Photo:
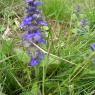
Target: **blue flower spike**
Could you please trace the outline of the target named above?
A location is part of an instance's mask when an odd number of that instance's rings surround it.
[[[23,17],[21,25],[20,24],[21,29],[22,29],[26,32],[22,34],[22,40],[24,44],[23,45],[25,48],[30,58],[29,66],[33,66],[32,67],[39,64],[41,61],[42,60],[44,59],[44,53],[41,51],[35,46],[34,46],[33,42],[34,43],[39,46],[40,44],[40,46],[42,45],[46,45],[45,36],[42,36],[46,34],[43,32],[43,28],[41,27],[48,26],[48,23],[45,21],[44,20],[40,10],[39,11],[39,7],[38,6],[43,4],[43,3],[39,1],[41,0],[25,0],[26,6],[25,12],[25,16]],[[27,48],[24,46],[27,45]]]

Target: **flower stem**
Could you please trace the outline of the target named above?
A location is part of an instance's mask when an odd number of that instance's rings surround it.
[[[43,64],[43,78],[42,89],[42,95],[45,95],[44,90],[45,78],[45,70],[44,61]]]

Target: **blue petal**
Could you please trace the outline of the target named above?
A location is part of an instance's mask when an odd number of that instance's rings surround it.
[[[21,28],[22,28],[30,24],[31,24],[32,18],[33,17],[29,17],[28,16],[24,17],[22,21]]]
[[[92,50],[95,50],[95,43],[92,43],[94,44],[90,44],[92,45],[90,46]]]
[[[32,16],[33,18],[38,17],[39,14],[33,14]]]
[[[36,49],[36,54],[40,60],[44,59],[44,55],[41,51],[37,50]]]
[[[27,3],[33,2],[33,0],[26,0]]]
[[[45,44],[46,44],[45,40],[44,39],[40,39],[38,42],[38,43]]]
[[[30,32],[26,33],[23,35],[23,39],[26,40],[32,40],[33,36],[33,33],[28,33]]]
[[[30,8],[26,8],[26,12],[29,13],[37,11],[36,10],[36,8],[34,7]]]
[[[39,60],[36,58],[32,58],[30,61],[29,65],[32,66],[34,66],[39,64]]]
[[[41,39],[41,35],[40,32],[36,31],[38,32],[34,32],[34,38],[33,36],[35,42],[36,41],[37,41]]]
[[[38,20],[38,23],[45,26],[48,26],[48,23],[42,20]]]
[[[34,4],[34,6],[38,6],[43,4],[43,3],[39,1],[35,1]]]

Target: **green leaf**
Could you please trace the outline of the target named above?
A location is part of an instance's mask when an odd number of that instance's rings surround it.
[[[0,91],[0,95],[7,95],[5,94],[1,92]]]
[[[76,19],[77,21],[77,17],[76,14],[72,14],[71,19],[75,21]]]
[[[2,49],[3,53],[7,54],[11,52],[12,50],[12,46],[13,44],[11,40],[6,40],[8,41],[4,40],[2,41],[3,45],[2,43]]]
[[[38,90],[38,85],[36,81],[34,82],[33,82],[32,86],[32,90],[31,91],[27,91],[20,94],[21,95],[42,95],[39,89]]]
[[[5,28],[4,26],[0,26],[0,32],[2,32],[6,29]]]
[[[16,54],[18,59],[19,60],[25,63],[29,62],[29,57],[26,52],[22,49],[18,48],[16,48],[15,51]]]
[[[32,88],[32,92],[31,90],[32,94],[33,95],[37,95],[38,91],[38,87],[37,82],[34,82]]]
[[[32,93],[30,92],[24,92],[19,95],[32,95]]]

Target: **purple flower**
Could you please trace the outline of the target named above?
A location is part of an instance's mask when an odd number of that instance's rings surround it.
[[[39,1],[35,1],[33,4],[35,5],[33,6],[38,6],[42,4],[43,4],[43,3]]]
[[[29,40],[29,41],[33,39],[33,34],[30,32],[26,32],[28,33],[23,34],[23,39],[25,40]]]
[[[31,24],[32,18],[33,17],[29,17],[28,16],[24,17],[22,21],[21,28],[25,27],[26,26]]]
[[[26,0],[27,3],[33,2],[35,0]]]
[[[38,20],[38,23],[44,26],[48,26],[48,23],[42,20]]]
[[[32,57],[29,63],[29,66],[34,66],[39,64],[42,59],[44,59],[44,54],[38,50],[36,50],[36,57]]]
[[[39,16],[39,14],[33,14],[32,17],[34,18]]]
[[[40,60],[44,59],[44,55],[41,51],[37,50],[36,49],[36,54],[39,60]]]
[[[36,31],[38,32],[34,32],[33,38],[34,38],[35,43],[46,44],[46,43],[40,32]]]
[[[27,7],[26,9],[26,13],[30,13],[35,12],[36,8],[34,7]]]
[[[34,66],[39,64],[39,62],[38,58],[31,58],[30,63],[29,61],[29,66]]]
[[[38,43],[45,44],[46,44],[45,40],[44,39],[40,39],[38,42]]]
[[[36,31],[35,33],[34,31],[34,37],[33,35],[34,41],[39,41],[41,39],[41,35],[40,32]]]
[[[30,66],[34,66],[40,63],[42,59],[43,61],[44,57],[44,53],[39,50],[33,43],[37,44],[39,47],[39,45],[43,45],[46,44],[45,37],[44,35],[46,34],[44,32],[42,26],[48,26],[47,22],[43,20],[43,16],[41,15],[41,11],[39,11],[38,7],[36,7],[44,3],[40,2],[40,0],[26,0],[26,6],[27,4],[26,11],[26,16],[22,19],[21,28],[24,28],[22,29],[26,32],[22,35],[23,45],[25,48],[27,52],[27,53],[31,59],[29,63]]]
[[[80,21],[80,25],[83,27],[85,27],[88,23],[89,22],[85,19],[83,19]]]
[[[95,50],[95,43],[94,43],[90,45],[91,49],[94,50]]]

